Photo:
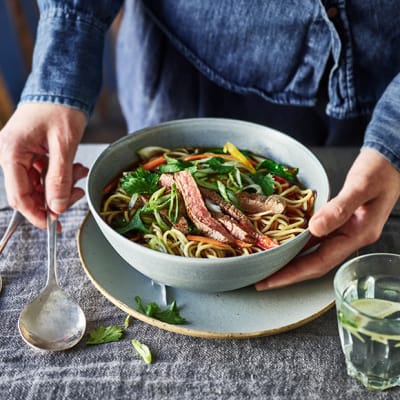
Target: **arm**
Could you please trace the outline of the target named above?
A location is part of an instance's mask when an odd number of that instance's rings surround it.
[[[308,279],[318,278],[337,266],[357,250],[378,240],[389,215],[400,195],[400,74],[389,86],[375,108],[372,119],[366,131],[363,149],[356,159],[347,176],[341,191],[312,217],[309,224],[310,231],[320,243],[319,248],[313,253],[295,258],[287,266],[270,277],[256,284],[256,290],[265,290],[285,286]]]
[[[24,88],[18,108],[0,133],[0,163],[3,169],[8,200],[11,206],[18,209],[34,224],[40,227],[45,228],[45,218],[43,208],[44,201],[39,182],[38,160],[48,159],[48,173],[46,179],[47,200],[54,212],[61,213],[84,194],[81,190],[74,188],[75,181],[86,175],[87,169],[82,166],[72,164],[75,154],[101,86],[104,36],[114,17],[121,6],[122,1],[112,0],[39,0],[40,15],[31,72]]]

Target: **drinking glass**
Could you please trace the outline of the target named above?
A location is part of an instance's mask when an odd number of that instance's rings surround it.
[[[400,255],[388,253],[374,253],[356,257],[343,264],[335,274],[334,283],[338,324],[340,339],[345,358],[347,373],[358,380],[369,389],[381,390],[400,385]]]

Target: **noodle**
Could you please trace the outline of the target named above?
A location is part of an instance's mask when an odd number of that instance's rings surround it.
[[[287,178],[294,169],[273,163],[273,168],[269,166],[274,161],[268,160],[269,171],[263,167],[265,158],[246,152],[247,159],[257,166],[256,173],[252,173],[235,158],[235,154],[215,153],[210,149],[178,148],[172,150],[162,149],[163,153],[143,159],[128,171],[121,174],[118,184],[114,191],[105,195],[103,200],[100,214],[107,223],[121,233],[140,244],[158,251],[185,257],[206,258],[219,258],[252,254],[264,250],[257,240],[232,240],[219,244],[218,240],[188,240],[187,233],[193,229],[197,238],[206,234],[199,232],[198,225],[188,217],[192,211],[188,209],[186,214],[184,204],[185,200],[174,183],[169,187],[160,188],[160,182],[151,190],[134,191],[125,181],[142,183],[147,179],[159,180],[161,175],[168,175],[174,177],[173,173],[183,169],[190,170],[199,188],[203,188],[218,194],[224,203],[215,205],[215,210],[209,206],[209,198],[205,202],[213,218],[218,219],[225,204],[229,204],[241,213],[237,197],[239,193],[251,193],[263,199],[268,197],[264,192],[263,184],[269,180],[273,193],[284,207],[281,212],[261,211],[245,211],[246,217],[254,233],[251,237],[265,237],[276,245],[280,245],[294,238],[306,229],[314,208],[315,194],[310,188],[302,188],[297,180],[297,169],[292,179]],[[151,171],[143,171],[140,166],[157,157],[164,153],[165,163]],[[183,220],[188,222],[187,232],[178,223]],[[239,226],[242,222],[238,218],[234,222]],[[283,179],[279,174],[281,170],[286,174]],[[141,155],[146,154],[146,149],[141,149]],[[142,176],[134,176],[140,172]]]

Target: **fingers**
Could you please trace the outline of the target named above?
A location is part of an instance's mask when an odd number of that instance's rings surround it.
[[[378,153],[369,149],[364,149],[357,158],[347,176],[342,189],[337,196],[330,201],[319,210],[315,214],[309,221],[309,228],[312,235],[319,237],[324,237],[337,229],[347,222],[357,209],[364,207],[370,210],[373,204],[376,208],[376,220],[380,222],[380,227],[386,221],[394,205],[398,198],[400,189],[400,175],[396,169],[383,157]]]
[[[76,133],[71,127],[69,123],[66,125],[61,122],[58,127],[50,131],[47,136],[48,154],[48,166],[46,176],[46,200],[49,207],[55,214],[60,214],[66,211],[74,201],[80,191],[73,193],[73,189],[76,181],[87,175],[87,169],[80,164],[73,164],[73,160],[80,140],[81,135]]]
[[[71,191],[70,200],[69,205],[68,203],[68,208],[82,198],[85,194],[84,190],[75,186],[78,181],[86,177],[89,171],[89,169],[81,164],[77,163],[73,165],[73,186]]]
[[[324,237],[337,229],[347,222],[357,208],[369,201],[373,197],[368,187],[368,182],[360,176],[356,177],[350,176],[345,182],[342,189],[337,196],[332,199],[313,215],[309,222],[309,228],[312,235],[319,237]]]
[[[46,198],[55,203],[54,210],[58,213],[63,212],[78,199],[83,195],[82,189],[74,188],[76,181],[87,175],[87,169],[81,165],[73,165],[73,159],[84,130],[86,123],[86,115],[80,111],[62,105],[39,103],[21,104],[9,120],[0,133],[0,162],[3,170],[8,201],[13,208],[17,209],[32,223],[41,228],[45,228],[46,224],[44,205],[44,194],[40,179],[43,163],[48,164],[48,173],[46,181]]]
[[[315,252],[300,256],[291,261],[287,266],[271,276],[259,282],[255,286],[256,290],[264,290],[276,288],[311,279],[319,278],[337,266],[359,249],[378,240],[389,215],[400,194],[400,174],[385,158],[375,151],[370,149],[363,149],[355,161],[347,176],[342,189],[338,195],[316,212],[309,222],[309,228],[312,235],[320,239],[320,246]]]
[[[320,240],[320,244],[318,248],[315,252],[300,256],[291,261],[288,265],[271,276],[257,283],[255,287],[258,291],[282,287],[306,280],[318,278],[322,276],[340,264],[347,258],[361,248],[374,242],[379,238],[386,220],[384,215],[382,215],[382,206],[379,198],[368,202],[367,206],[363,205],[357,208],[353,213],[341,227]]]
[[[318,278],[324,275],[334,268],[358,249],[358,245],[345,234],[340,233],[322,241],[319,247],[315,252],[302,256],[298,257],[293,260],[285,267],[269,277],[255,284],[256,291],[260,291],[279,288],[303,281]]]
[[[49,209],[56,214],[61,214],[85,195],[84,191],[80,188],[75,187],[76,183],[81,179],[87,176],[88,172],[88,168],[79,163],[76,163],[71,166],[67,166],[63,169],[56,168],[50,169],[50,164],[46,177],[46,193]],[[72,172],[70,175],[69,172],[72,168]]]
[[[5,183],[14,197],[9,197],[8,201],[11,207],[17,209],[34,225],[42,229],[47,229],[45,205],[44,190],[41,181],[41,173],[37,168],[32,167],[27,170],[24,166],[16,166],[12,168],[3,167],[4,173]],[[81,164],[73,164],[72,171],[72,180],[68,198],[67,208],[71,207],[73,204],[84,196],[84,191],[80,188],[75,187],[76,183],[81,179],[87,176],[88,169]]]
[[[55,214],[60,214],[66,211],[67,209],[84,195],[84,190],[75,187],[76,182],[88,175],[88,169],[81,164],[64,164],[56,161],[54,164],[50,162],[46,178],[46,196],[49,207]]]
[[[309,227],[311,234],[317,237],[324,237],[346,223],[356,209],[364,202],[364,198],[356,192],[349,191],[345,188],[343,188],[342,192],[336,197],[331,200],[315,213],[309,222]]]
[[[69,145],[58,132],[56,134],[49,138],[49,158],[46,176],[46,182],[45,186],[47,203],[49,207],[54,213],[59,214],[65,212],[69,205],[72,187],[72,174],[73,169],[72,162],[76,148],[71,149]]]

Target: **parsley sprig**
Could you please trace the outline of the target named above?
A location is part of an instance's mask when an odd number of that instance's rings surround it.
[[[186,161],[165,156],[167,163],[159,167],[159,171],[162,173],[173,173],[185,170],[189,170],[192,173],[196,171],[196,166],[191,162]]]
[[[123,334],[123,330],[120,326],[113,325],[105,327],[101,325],[89,333],[89,338],[85,344],[91,345],[95,345],[118,341],[122,338]]]
[[[173,301],[166,309],[162,310],[157,304],[153,302],[146,305],[142,302],[140,296],[136,296],[135,300],[138,305],[138,310],[143,313],[149,316],[171,324],[181,324],[186,323],[186,320],[180,316],[176,301]],[[130,315],[127,315],[124,321],[124,328],[116,325],[104,326],[100,326],[93,330],[89,334],[89,338],[86,343],[88,345],[96,345],[113,342],[116,342],[122,339],[126,330],[131,326],[131,319]],[[132,346],[147,364],[152,363],[153,357],[151,350],[146,344],[136,339],[132,339],[131,342]]]
[[[272,175],[268,173],[268,174],[264,175],[260,173],[255,173],[252,177],[255,183],[259,185],[264,195],[268,196],[273,194],[275,186],[274,179]]]
[[[159,178],[158,174],[149,172],[141,167],[138,167],[136,171],[124,173],[121,179],[121,186],[124,191],[131,195],[136,193],[145,194],[150,194],[154,192],[158,189],[158,182]]]
[[[140,296],[136,296],[135,299],[137,306],[138,311],[148,316],[170,324],[184,324],[187,322],[186,319],[181,316],[175,300],[165,309],[163,311],[157,303],[153,302],[146,304],[144,304]]]

